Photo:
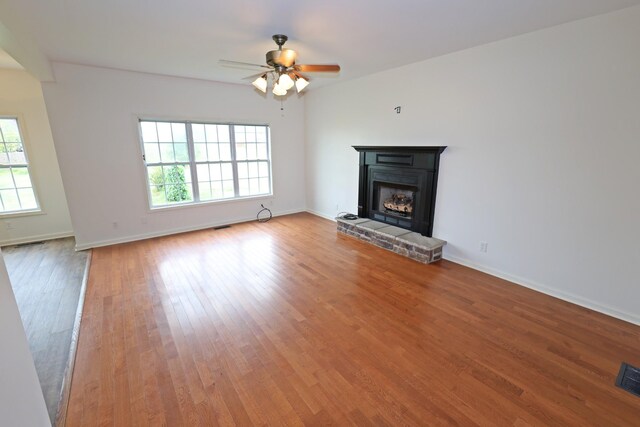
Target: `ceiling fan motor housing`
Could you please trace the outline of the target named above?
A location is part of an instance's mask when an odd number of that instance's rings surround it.
[[[269,51],[266,55],[266,62],[271,66],[283,66],[288,68],[295,64],[296,52],[291,49],[283,49],[281,50],[275,50]]]

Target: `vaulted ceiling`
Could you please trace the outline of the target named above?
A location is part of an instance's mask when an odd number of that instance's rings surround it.
[[[0,49],[0,68],[17,69],[21,69],[23,68],[16,60],[3,50]]]
[[[219,58],[263,64],[265,52],[275,48],[270,35],[282,32],[290,37],[287,47],[297,50],[302,63],[338,63],[343,67],[339,76],[315,79],[314,86],[357,77],[535,30],[639,4],[640,0],[357,0],[297,0],[240,0],[230,1],[208,0],[63,0],[0,0],[0,24],[12,35],[13,43],[8,43],[0,30],[0,48],[4,48],[17,59],[38,53],[47,60],[58,61],[228,82],[250,84],[241,78],[253,73],[249,70],[223,67],[218,64]],[[19,50],[26,46],[30,53]]]

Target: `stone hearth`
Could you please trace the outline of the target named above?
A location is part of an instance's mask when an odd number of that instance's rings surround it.
[[[442,249],[446,242],[442,240],[430,237],[426,237],[416,232],[412,232],[406,229],[371,220],[366,218],[361,218],[353,220],[348,220],[341,218],[336,218],[337,222],[337,230],[342,233],[373,244],[396,253],[426,264],[438,261],[442,258]]]

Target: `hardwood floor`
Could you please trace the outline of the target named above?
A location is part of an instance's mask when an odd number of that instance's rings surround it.
[[[265,224],[247,223],[220,230],[209,230],[96,249],[93,254],[67,421],[67,426],[208,425],[575,425],[639,425],[640,399],[613,386],[621,361],[640,365],[640,328],[446,261],[427,266],[336,233],[335,223],[305,213],[276,218]]]
[[[73,238],[66,238],[47,241],[40,244],[4,247],[2,251],[27,337],[51,421],[54,422],[61,402],[61,396],[67,368],[70,363],[70,351],[72,344],[75,320],[87,261],[88,252],[75,252],[75,242]]]

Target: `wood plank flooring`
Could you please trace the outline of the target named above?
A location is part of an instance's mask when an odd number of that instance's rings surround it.
[[[246,223],[219,230],[208,230],[96,249],[93,254],[67,420],[68,426],[349,425],[576,425],[639,425],[640,399],[613,386],[620,362],[640,365],[640,328],[446,261],[427,266],[336,233],[335,223],[305,213],[276,218],[266,224]]]
[[[61,398],[62,386],[69,360],[73,331],[88,253],[75,251],[75,242],[73,238],[66,238],[47,241],[41,244],[3,247],[2,251],[27,337],[51,421],[54,422]]]

